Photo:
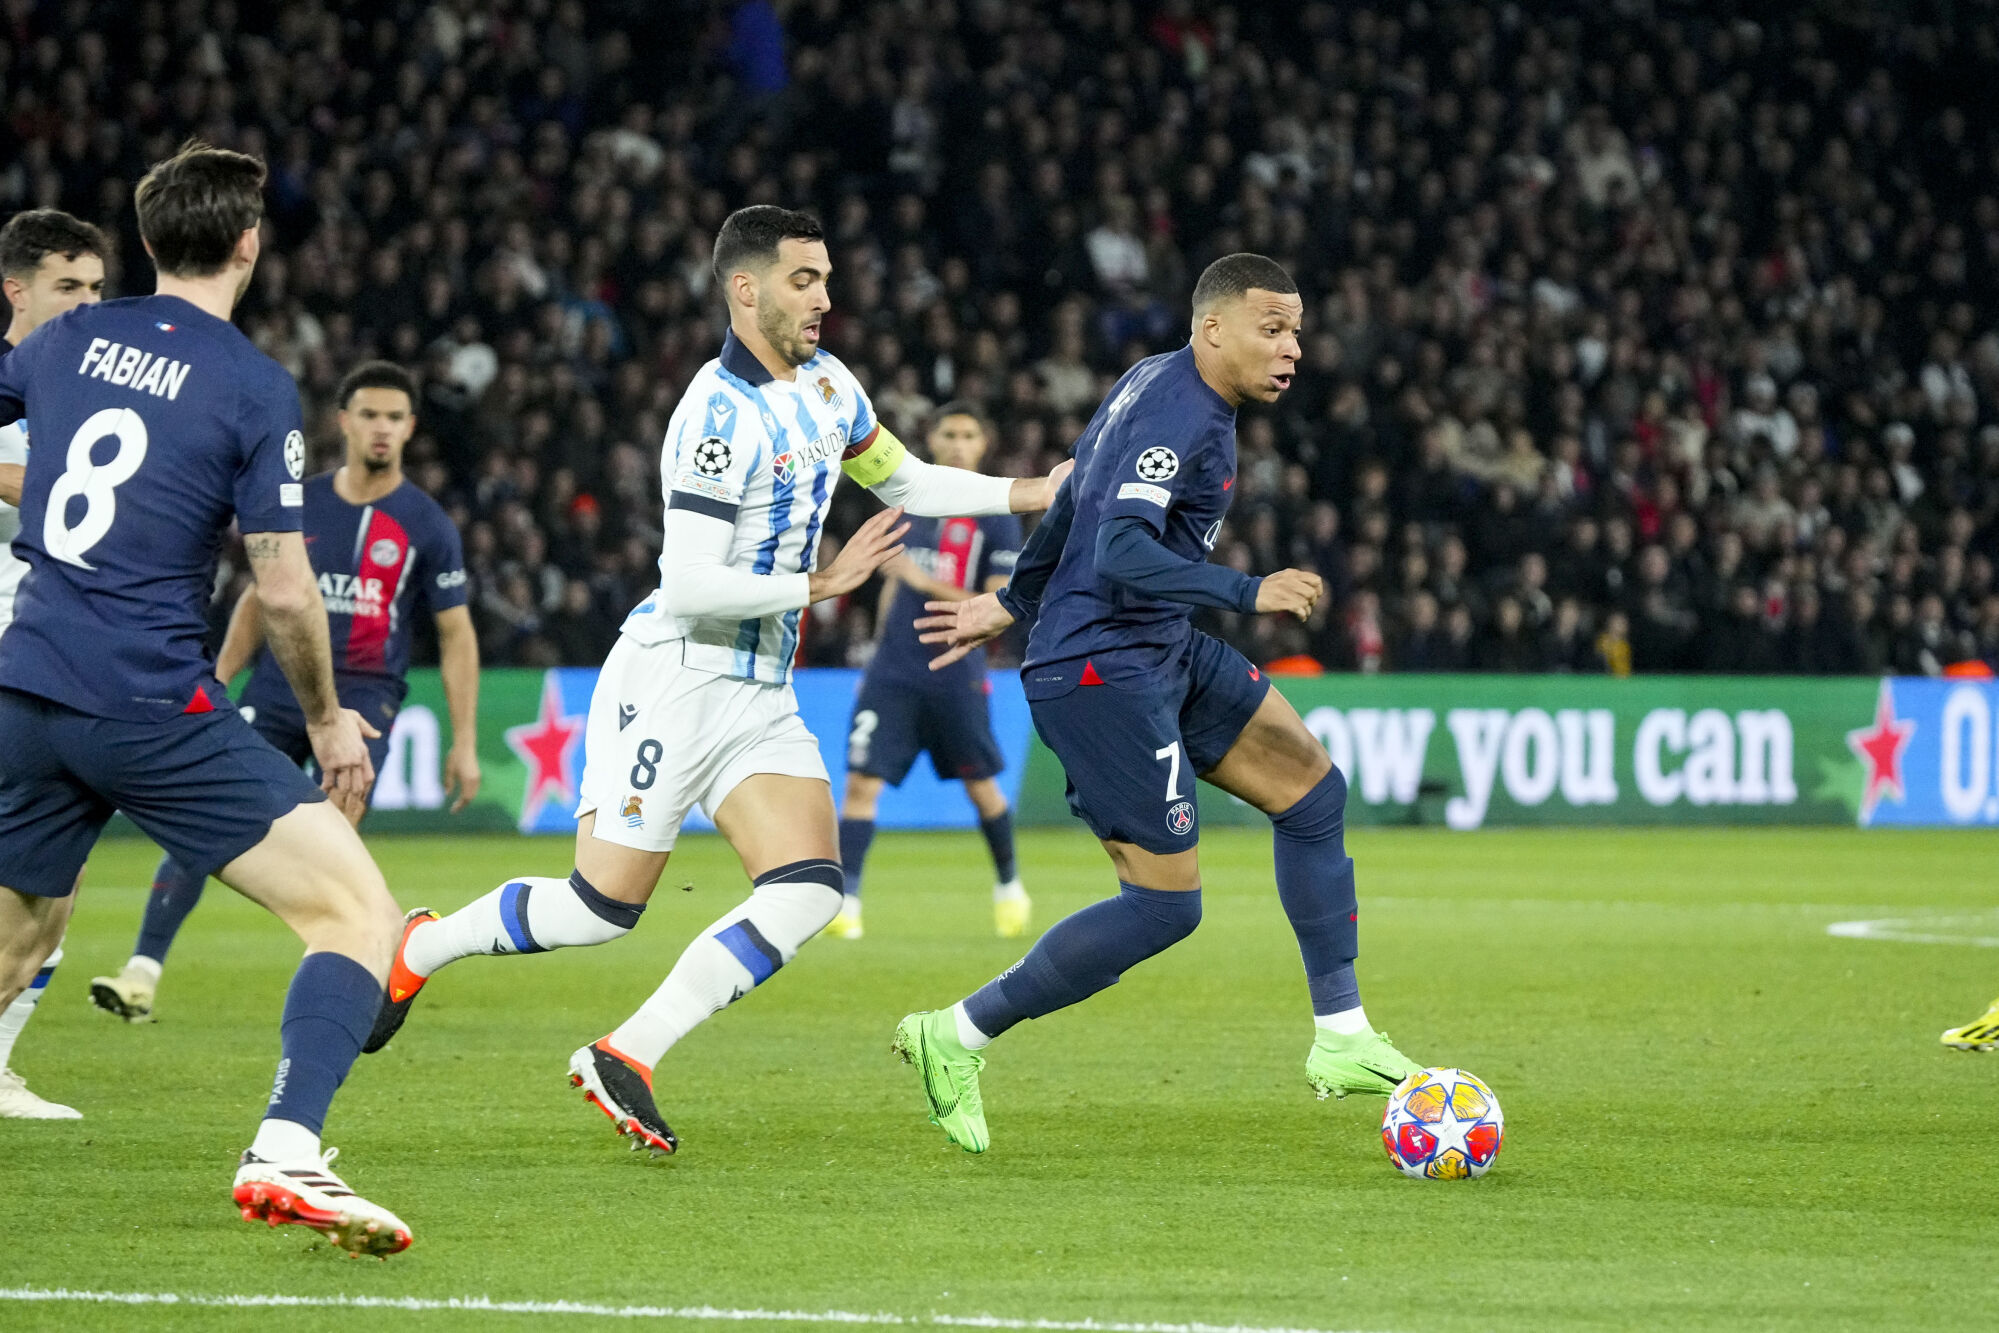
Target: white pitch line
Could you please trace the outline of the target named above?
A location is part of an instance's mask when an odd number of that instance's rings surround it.
[[[1973,915],[1890,918],[1842,921],[1829,924],[1826,928],[1828,934],[1836,937],[1878,941],[1957,945],[1976,947],[1999,947],[1999,935],[1972,933],[1999,928],[1999,916],[1985,913]]]
[[[336,1308],[591,1316],[608,1318],[972,1328],[1010,1330],[1047,1330],[1051,1333],[1334,1333],[1330,1330],[1195,1322],[1133,1322],[936,1314],[904,1316],[883,1312],[776,1310],[686,1306],[613,1305],[570,1301],[512,1301],[478,1297],[433,1298],[358,1296],[293,1296],[273,1294],[223,1295],[29,1288],[0,1288],[0,1301],[240,1308]]]

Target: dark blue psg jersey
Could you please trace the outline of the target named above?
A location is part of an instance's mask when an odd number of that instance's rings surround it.
[[[1105,681],[1142,676],[1170,658],[1192,635],[1189,604],[1148,596],[1099,577],[1094,552],[1099,529],[1116,518],[1136,517],[1152,529],[1167,550],[1189,561],[1206,561],[1228,508],[1236,469],[1235,410],[1199,377],[1190,346],[1143,360],[1124,375],[1095,414],[1075,447],[1075,516],[1031,629],[1025,668],[1089,658]]]
[[[1022,542],[1020,520],[1011,514],[985,517],[912,518],[904,543],[906,556],[924,572],[943,583],[976,593],[982,590],[989,578],[1010,576]],[[978,675],[983,669],[983,653],[975,653],[940,673],[929,672],[928,663],[938,650],[922,644],[913,623],[924,614],[925,596],[907,584],[899,584],[890,602],[875,655],[868,669],[872,675],[917,681],[932,681]]]
[[[346,704],[352,691],[388,684],[400,703],[410,654],[413,613],[419,605],[434,613],[466,604],[467,595],[460,534],[437,502],[408,480],[382,499],[368,504],[351,504],[338,494],[330,471],[305,481],[304,536],[328,615],[337,692]],[[299,707],[268,644],[258,655],[243,701],[261,707]]]
[[[244,533],[295,531],[302,525],[304,447],[297,390],[289,374],[232,325],[177,297],[155,295],[79,307],[47,323],[0,361],[0,424],[25,418],[32,440],[13,552],[27,563],[11,628],[0,639],[0,684],[97,716],[143,721],[211,707],[212,665],[203,648],[217,551],[232,518]]]

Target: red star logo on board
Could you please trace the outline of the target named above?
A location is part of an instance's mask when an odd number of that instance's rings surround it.
[[[1869,823],[1884,792],[1899,804],[1905,797],[1901,766],[1902,755],[1916,731],[1916,720],[1899,720],[1895,717],[1891,684],[1885,678],[1880,684],[1874,721],[1870,727],[1850,731],[1845,735],[1848,746],[1867,766],[1866,781],[1858,818],[1862,826]]]
[[[564,713],[560,689],[552,672],[545,676],[537,721],[509,728],[505,732],[506,743],[529,769],[518,824],[524,831],[532,828],[548,800],[564,804],[575,801],[574,750],[584,731],[584,716]]]

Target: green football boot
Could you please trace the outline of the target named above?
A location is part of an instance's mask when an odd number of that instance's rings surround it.
[[[915,1012],[905,1017],[897,1027],[892,1050],[919,1072],[930,1108],[930,1120],[944,1130],[949,1140],[971,1153],[983,1153],[990,1144],[978,1079],[984,1057],[965,1048],[958,1038],[951,1010]]]
[[[1402,1081],[1425,1067],[1394,1049],[1385,1033],[1366,1032],[1343,1036],[1319,1028],[1306,1062],[1307,1080],[1322,1100],[1329,1096],[1343,1098],[1351,1093],[1389,1096]]]

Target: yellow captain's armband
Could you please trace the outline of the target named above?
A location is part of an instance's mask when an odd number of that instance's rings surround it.
[[[884,426],[878,425],[866,441],[852,446],[843,454],[841,467],[846,476],[865,488],[871,488],[883,482],[901,466],[907,454],[904,444]]]

